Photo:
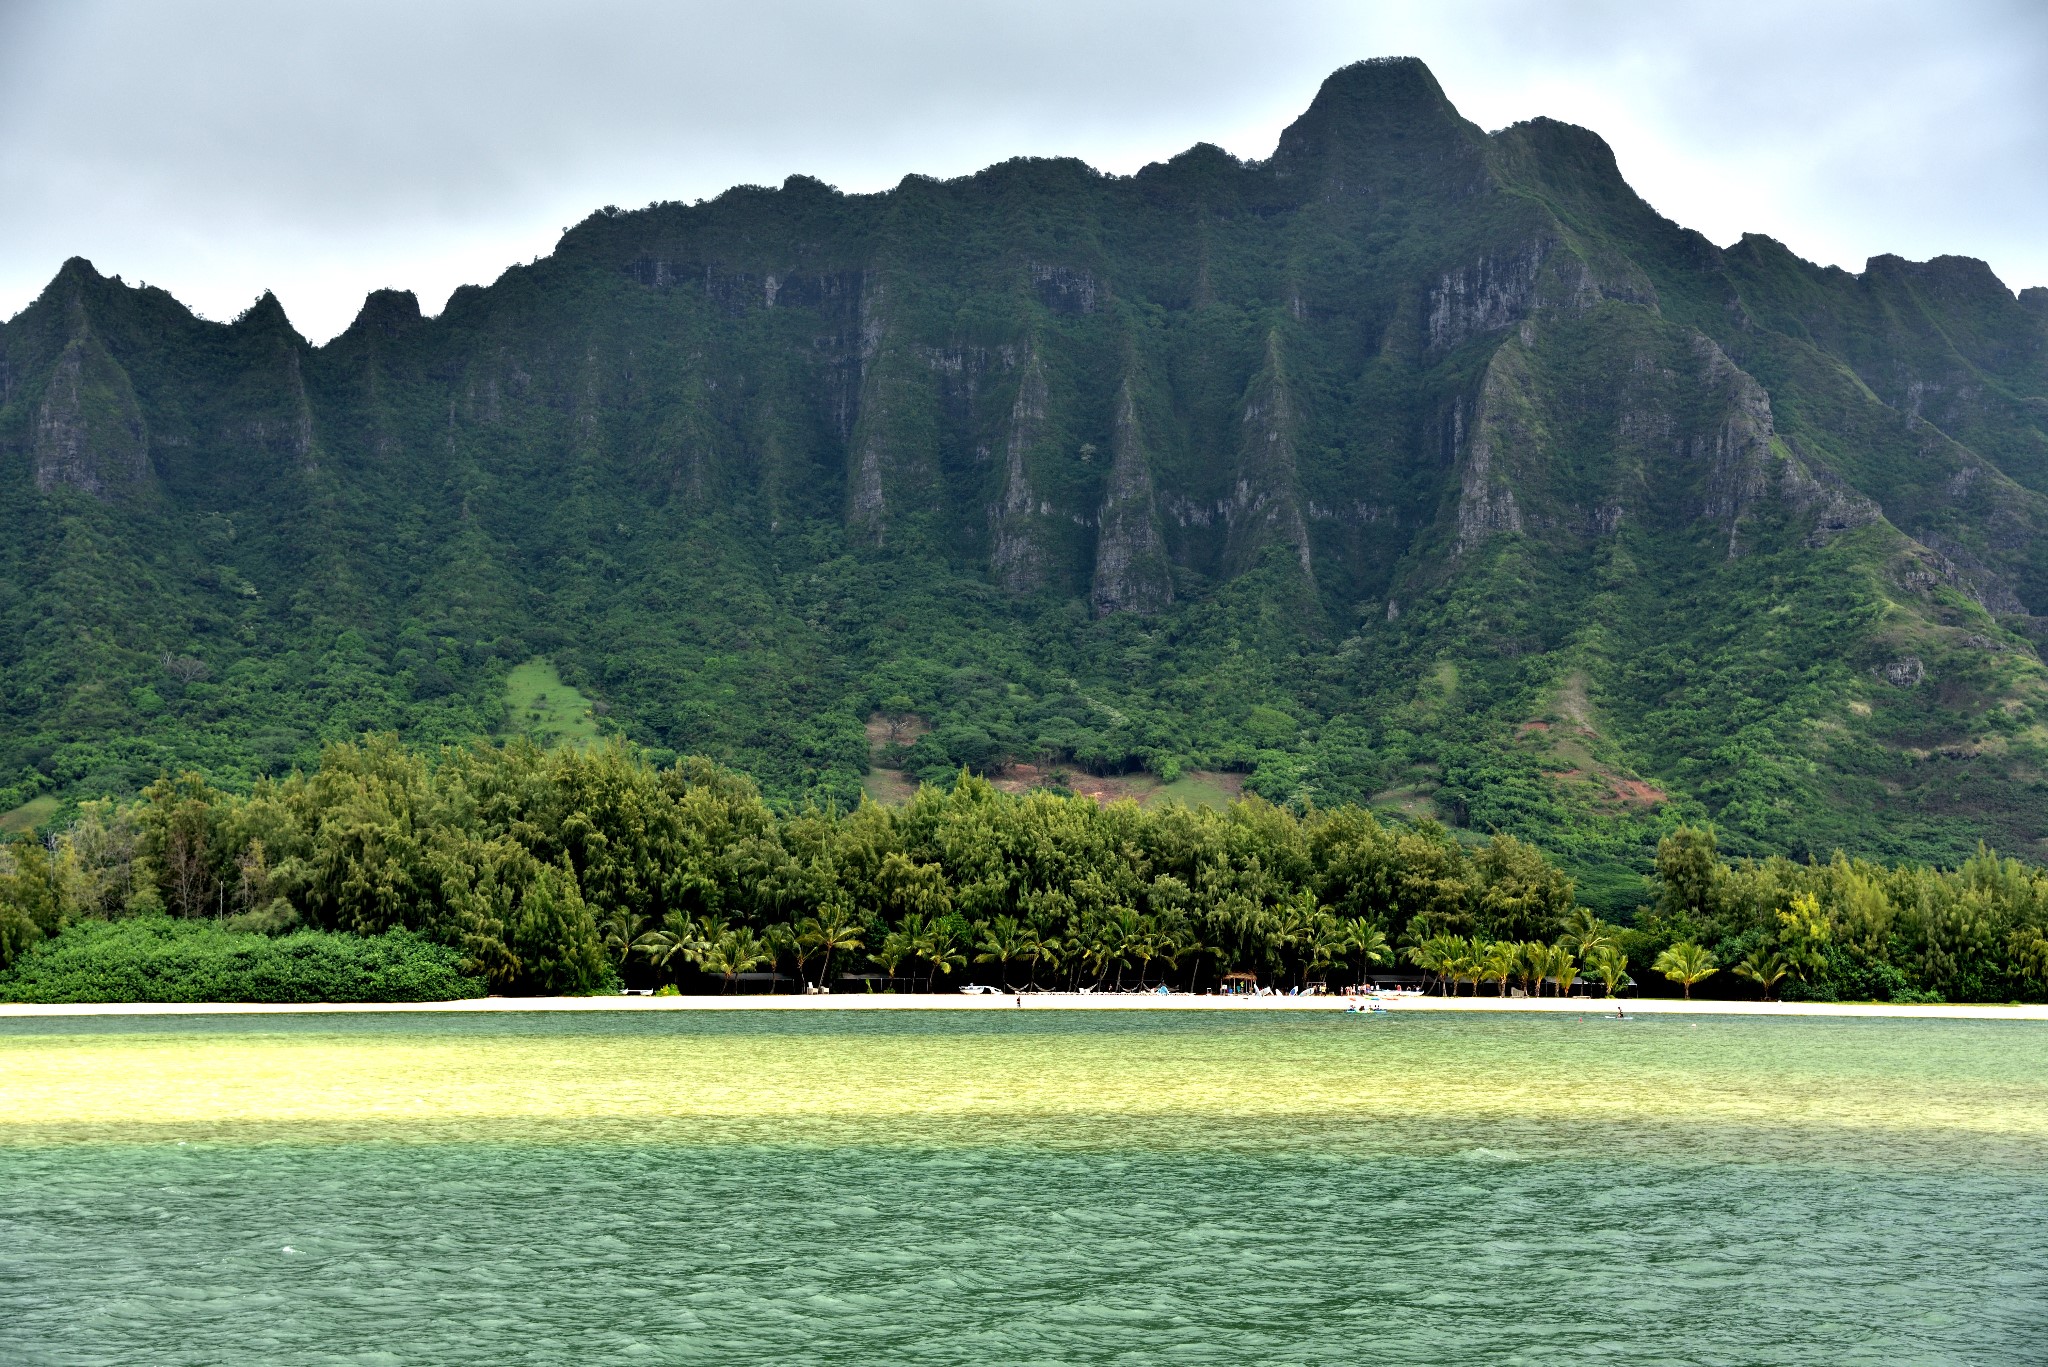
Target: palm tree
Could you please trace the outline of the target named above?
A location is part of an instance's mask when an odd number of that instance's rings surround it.
[[[1627,969],[1627,955],[1616,945],[1609,942],[1596,943],[1588,955],[1586,966],[1593,976],[1602,983],[1609,998],[1615,997],[1619,987],[1629,981]]]
[[[754,969],[773,958],[770,946],[748,927],[725,931],[704,953],[701,960],[706,970],[719,975],[723,979],[725,990],[731,990],[740,974]]]
[[[1777,984],[1790,974],[1790,966],[1779,954],[1758,950],[1749,955],[1732,970],[1736,975],[1757,983],[1761,991],[1763,1000],[1769,1001]]]
[[[643,952],[655,943],[652,937],[661,933],[651,929],[652,918],[620,908],[605,918],[599,927],[602,943],[621,974],[629,958],[636,952]]]
[[[1486,977],[1497,981],[1499,995],[1505,999],[1507,993],[1508,978],[1513,975],[1521,959],[1520,947],[1516,944],[1508,941],[1494,941],[1486,944],[1479,958]]]
[[[1445,958],[1445,971],[1450,975],[1453,995],[1466,980],[1472,980],[1476,989],[1477,974],[1473,941],[1466,937],[1452,935],[1443,937],[1447,942]]]
[[[1310,957],[1320,915],[1312,894],[1305,890],[1276,909],[1273,928],[1276,944],[1283,954],[1290,950],[1296,951],[1300,971],[1297,985],[1305,985]]]
[[[701,964],[703,954],[711,945],[687,915],[671,912],[662,929],[644,933],[635,944],[657,972],[673,976],[677,959],[686,964]]]
[[[1100,989],[1112,966],[1120,969],[1128,964],[1129,943],[1124,927],[1112,916],[1103,920],[1096,925],[1080,952],[1080,960],[1095,971],[1095,988]]]
[[[1448,981],[1453,983],[1461,979],[1464,961],[1469,949],[1469,942],[1461,937],[1450,935],[1437,935],[1409,948],[1405,953],[1409,961],[1429,973],[1436,974],[1439,989]]]
[[[1026,949],[1026,961],[1029,966],[1027,984],[1036,990],[1040,985],[1039,974],[1042,968],[1049,974],[1054,990],[1058,990],[1061,976],[1068,952],[1066,942],[1058,936],[1046,933],[1045,927],[1032,925]]]
[[[809,982],[806,966],[813,947],[800,924],[792,921],[769,925],[762,936],[771,956],[769,968],[778,968],[785,954],[792,958],[797,969],[797,979],[807,987]]]
[[[862,949],[862,926],[849,903],[838,897],[821,904],[815,916],[804,921],[802,932],[812,946],[822,953],[819,988],[829,990],[829,974],[833,957],[837,952]]]
[[[1439,939],[1434,938],[1408,945],[1403,951],[1403,957],[1412,965],[1420,969],[1426,974],[1438,974],[1442,960],[1443,946]]]
[[[913,943],[914,954],[931,964],[927,977],[927,991],[935,990],[936,976],[949,973],[956,967],[963,966],[968,959],[960,945],[957,935],[947,920],[935,918],[925,923],[921,933],[915,936]]]
[[[898,974],[898,968],[906,960],[915,957],[915,944],[913,935],[907,929],[899,928],[887,933],[880,944],[870,955],[871,959],[884,969],[892,985]]]
[[[1685,999],[1689,1000],[1690,987],[1719,971],[1719,965],[1704,947],[1689,941],[1682,941],[1672,945],[1660,953],[1653,963],[1653,969],[1669,979],[1683,985]]]
[[[1539,998],[1550,947],[1539,941],[1524,941],[1518,946],[1519,958],[1518,972],[1526,995]]]
[[[1122,990],[1122,972],[1125,967],[1138,966],[1142,975],[1144,962],[1150,955],[1146,924],[1136,909],[1126,906],[1118,906],[1109,913],[1104,923],[1104,933],[1115,941],[1117,972],[1115,983],[1116,990]]]
[[[1194,933],[1183,924],[1177,924],[1159,932],[1156,954],[1167,965],[1168,977],[1176,976],[1183,960],[1204,951],[1204,947]]]
[[[1478,996],[1478,984],[1484,972],[1480,943],[1474,939],[1460,938],[1460,946],[1452,961],[1452,974],[1455,983],[1462,984],[1468,982],[1473,986],[1474,996]]]
[[[1137,914],[1138,929],[1128,942],[1128,949],[1139,974],[1138,989],[1142,991],[1146,988],[1150,962],[1161,955],[1164,944],[1156,918]]]
[[[1577,974],[1578,966],[1570,950],[1560,944],[1551,947],[1547,953],[1545,967],[1547,975],[1556,983],[1558,994],[1562,998],[1571,995],[1571,987]]]
[[[892,979],[898,976],[899,967],[907,962],[911,965],[910,976],[914,982],[916,961],[923,957],[921,951],[931,929],[931,921],[920,912],[911,911],[903,914],[895,929],[885,936],[881,948],[875,957],[882,962]]]
[[[1368,974],[1371,966],[1387,963],[1393,958],[1393,951],[1383,930],[1363,916],[1351,918],[1344,923],[1352,962],[1365,964],[1366,968],[1361,973],[1361,979]]]
[[[1603,945],[1618,945],[1615,928],[1602,921],[1589,907],[1577,907],[1567,921],[1558,942],[1573,950],[1581,960],[1590,963],[1595,949]]]
[[[974,961],[997,964],[1004,990],[1010,991],[1009,965],[1027,959],[1031,946],[1031,932],[1013,916],[998,916],[984,927]]]
[[[1327,913],[1319,912],[1304,944],[1304,966],[1302,987],[1306,988],[1309,973],[1330,967],[1339,962],[1354,945],[1349,928]]]

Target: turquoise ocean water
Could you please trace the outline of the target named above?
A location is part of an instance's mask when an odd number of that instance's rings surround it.
[[[11,1364],[1184,1363],[2048,1363],[2048,1029],[1967,1022],[1545,1017],[908,1013],[0,1021],[0,1361]]]

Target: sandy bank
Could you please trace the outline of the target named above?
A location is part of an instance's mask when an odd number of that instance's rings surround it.
[[[941,993],[925,995],[740,996],[493,998],[434,1003],[265,1004],[229,1003],[161,1003],[0,1005],[0,1018],[88,1016],[237,1015],[325,1013],[418,1013],[941,1010],[1018,1011],[1019,997]],[[1845,1017],[2048,1021],[2048,1006],[1777,1003],[1643,999],[1622,1003],[1629,1014]],[[1329,997],[1232,997],[1037,993],[1022,996],[1023,1010],[1139,1010],[1342,1013],[1346,999]],[[1596,999],[1423,998],[1390,1002],[1389,1012],[1503,1012],[1583,1014],[1612,1011],[1615,1004]]]

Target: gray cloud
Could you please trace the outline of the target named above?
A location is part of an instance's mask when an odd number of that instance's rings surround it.
[[[452,287],[548,249],[559,230],[599,204],[697,197],[803,170],[849,189],[881,189],[910,171],[955,175],[1010,155],[1068,153],[1121,172],[1204,139],[1260,156],[1331,68],[1364,55],[1410,51],[1429,61],[1460,108],[1488,127],[1544,112],[1595,127],[1614,143],[1628,175],[1660,209],[1724,242],[1746,230],[1770,232],[1806,255],[1856,268],[1874,252],[1980,254],[2014,285],[2048,281],[2048,183],[2048,7],[2005,0],[1660,6],[1594,0],[1449,0],[1358,5],[1312,0],[1036,4],[982,8],[925,0],[663,4],[642,1],[276,4],[275,0],[0,0],[0,316],[20,309],[69,254],[168,288],[210,316],[228,316],[271,287],[310,337],[338,331],[370,287],[411,286],[432,309]]]

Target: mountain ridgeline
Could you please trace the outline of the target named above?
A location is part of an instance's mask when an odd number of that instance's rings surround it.
[[[422,317],[411,294],[379,291],[344,335],[312,348],[270,295],[226,325],[74,260],[0,335],[0,804],[128,790],[186,764],[232,782],[308,762],[321,742],[377,728],[427,742],[518,729],[503,700],[508,669],[542,655],[634,740],[743,767],[776,799],[855,801],[871,762],[930,778],[1023,764],[1104,774],[1228,768],[1274,800],[1354,801],[1542,840],[1581,873],[1583,895],[1626,901],[1660,831],[1709,818],[1727,849],[1958,860],[1981,839],[2029,857],[2048,855],[2048,687],[2036,646],[2048,627],[2048,289],[2013,294],[1976,260],[1875,258],[1861,275],[1811,265],[1762,236],[1723,249],[1661,217],[1629,189],[1597,135],[1543,119],[1488,134],[1460,117],[1419,61],[1377,60],[1337,71],[1265,161],[1242,162],[1207,144],[1123,178],[1068,160],[1014,160],[952,182],[912,176],[887,193],[848,196],[812,179],[589,217],[545,257]],[[873,715],[918,720],[884,753],[863,730]]]

